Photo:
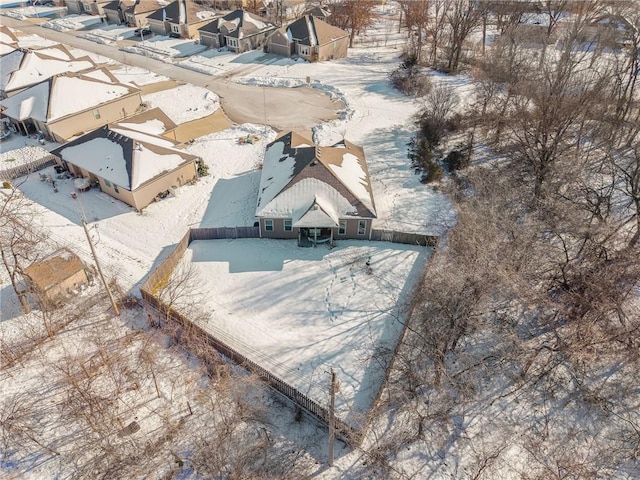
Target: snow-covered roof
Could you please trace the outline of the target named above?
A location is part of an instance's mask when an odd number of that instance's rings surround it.
[[[19,41],[17,37],[10,28],[5,25],[0,25],[0,42],[8,45],[15,44]]]
[[[0,58],[0,88],[6,92],[14,91],[34,85],[58,74],[70,72],[79,72],[97,67],[89,58],[82,59],[64,58],[65,52],[57,48],[50,48],[36,51],[26,51],[20,50]]]
[[[16,49],[14,45],[8,44],[1,42],[0,43],[0,56],[4,56],[9,54],[14,51],[16,51]]]
[[[348,32],[327,23],[311,15],[306,15],[291,23],[287,28],[287,36],[302,44],[311,46],[322,45],[329,43],[337,39],[348,36]]]
[[[340,218],[351,217],[375,218],[375,209],[369,177],[362,148],[347,142],[342,142],[331,147],[322,147],[314,146],[312,141],[301,135],[294,132],[288,132],[267,146],[262,171],[256,216],[261,217],[292,218],[295,226],[302,226],[314,221],[319,222],[315,226],[331,225],[336,227]]]
[[[242,38],[276,29],[276,26],[263,18],[241,9],[237,9],[200,28],[199,31],[215,34],[220,33],[226,36]]]
[[[30,118],[44,122],[50,122],[77,113],[87,110],[137,91],[138,89],[115,82],[102,81],[82,75],[75,76],[65,75],[58,75],[50,79],[40,83],[0,102],[4,108],[3,113],[8,117],[20,121]]]
[[[46,258],[42,260],[35,262],[24,270],[24,274],[39,290],[46,291],[55,286],[56,286],[85,269],[84,265],[80,258],[68,249],[64,248],[53,253]]]
[[[119,127],[146,133],[158,136],[166,132],[175,129],[176,125],[167,115],[163,110],[158,107],[156,107],[113,124],[114,127]]]
[[[190,161],[194,161],[198,158],[181,150],[171,148],[173,144],[165,138],[124,129],[113,128],[105,126],[78,138],[52,151],[54,155],[118,186],[130,191],[134,191],[149,181]]]

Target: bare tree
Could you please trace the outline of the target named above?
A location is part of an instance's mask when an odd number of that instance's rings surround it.
[[[25,313],[30,310],[25,291],[20,285],[24,269],[36,259],[39,253],[37,247],[42,239],[36,230],[38,222],[29,201],[14,186],[9,192],[0,194],[0,257],[10,279],[11,284]]]
[[[461,57],[465,43],[472,32],[479,27],[482,21],[484,13],[484,9],[476,3],[465,0],[449,0],[445,7],[444,14],[448,30],[448,42],[447,71],[454,73],[458,71]]]
[[[375,0],[340,0],[342,1],[330,4],[331,12],[329,19],[330,23],[340,28],[349,32],[349,47],[353,47],[353,43],[355,36],[363,32],[372,25],[375,18],[373,12],[373,8],[376,4]]]

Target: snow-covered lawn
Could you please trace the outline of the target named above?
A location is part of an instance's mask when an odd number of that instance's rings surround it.
[[[410,292],[424,268],[430,249],[415,246],[353,240],[339,241],[336,248],[298,248],[295,241],[256,239],[193,241],[184,257],[195,268],[198,288],[204,294],[200,306],[212,315],[202,326],[321,405],[328,405],[329,370],[333,367],[341,384],[336,399],[336,411],[340,418],[356,428],[360,426],[378,391],[384,372],[385,357],[382,353],[392,351],[400,335]]]
[[[139,67],[123,65],[119,68],[110,70],[111,72],[120,82],[140,86],[148,85],[168,80],[168,77],[156,74],[146,69]]]
[[[134,53],[170,62],[172,59],[186,57],[207,50],[207,47],[188,39],[182,39],[165,36],[153,36],[152,38],[146,39],[135,46],[131,46],[123,47],[122,50],[127,52]]]
[[[42,24],[42,27],[51,29],[62,32],[73,30],[80,30],[91,26],[102,23],[102,17],[95,15],[81,15],[71,14],[63,18],[51,20]]]
[[[306,60],[299,58],[289,58],[271,54],[267,54],[260,50],[255,50],[240,54],[237,54],[224,48],[219,50],[215,49],[208,49],[196,55],[193,55],[175,64],[178,66],[214,76],[226,74],[232,74],[237,70],[241,71],[250,68],[259,68],[260,65],[277,65],[285,67],[297,63],[306,63]]]
[[[22,20],[30,17],[32,18],[55,17],[63,17],[67,11],[67,7],[57,7],[52,5],[46,6],[37,5],[35,6],[27,6],[6,11],[2,11],[2,15]],[[28,2],[21,2],[26,4]]]
[[[145,95],[143,95],[143,101],[147,104],[149,108],[159,107],[177,124],[204,117],[210,115],[216,111],[220,105],[218,96],[214,93],[202,87],[195,86],[190,84],[186,84],[175,88]]]
[[[134,37],[134,32],[137,28],[118,25],[107,25],[99,29],[94,29],[84,34],[80,35],[81,38],[104,44],[110,44],[123,39]]]

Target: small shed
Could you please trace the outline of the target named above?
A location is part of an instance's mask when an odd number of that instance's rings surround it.
[[[42,299],[52,304],[56,304],[69,297],[76,291],[89,283],[89,277],[86,267],[79,257],[68,249],[61,248],[42,260],[35,262],[24,270],[23,275],[28,286],[32,292],[40,295]]]

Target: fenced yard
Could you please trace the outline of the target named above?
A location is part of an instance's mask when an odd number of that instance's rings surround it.
[[[257,226],[232,228],[190,229],[168,256],[148,277],[141,288],[142,296],[149,313],[175,325],[204,341],[222,354],[260,377],[275,390],[289,399],[302,409],[325,423],[329,420],[326,397],[329,388],[322,371],[339,361],[342,386],[337,405],[336,429],[340,437],[352,444],[359,444],[371,408],[378,399],[397,345],[404,332],[404,318],[410,314],[409,295],[421,273],[428,254],[420,246],[438,243],[433,237],[404,235],[399,232],[379,232],[380,238],[393,239],[409,246],[399,247],[364,241],[341,241],[336,249],[298,249],[294,241],[268,240],[235,240],[231,239],[255,239],[259,234]],[[157,287],[170,281],[171,273],[185,257],[203,273],[208,300],[203,300],[204,308],[215,313],[210,322],[198,324],[162,302]],[[275,311],[269,301],[252,303],[249,308],[240,310],[236,305],[250,303],[251,295],[229,299],[230,292],[253,291],[256,285],[268,285],[272,287],[261,292],[267,300],[283,289],[278,282],[288,285],[299,285],[299,289],[288,287],[286,298],[279,298]],[[268,265],[255,265],[247,270],[246,263],[253,255],[269,257]],[[386,351],[386,355],[364,360],[364,356],[373,355],[376,348]],[[402,280],[390,287],[389,282],[394,275]],[[382,305],[384,295],[390,299],[386,307]],[[293,324],[282,321],[282,316],[293,320]],[[229,253],[229,248],[238,248],[236,253]],[[326,289],[326,299],[318,299]],[[374,265],[374,274],[367,263]],[[316,279],[326,277],[324,283]],[[294,338],[286,335],[294,331]],[[311,278],[316,287],[310,287]],[[214,240],[231,240],[221,243]],[[383,289],[385,294],[376,296]]]

